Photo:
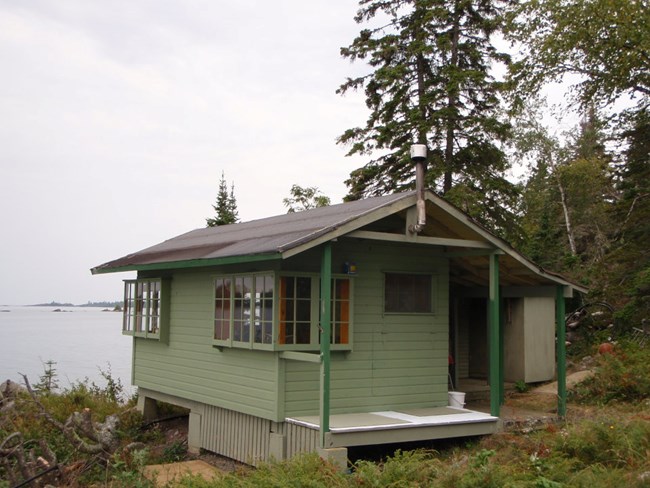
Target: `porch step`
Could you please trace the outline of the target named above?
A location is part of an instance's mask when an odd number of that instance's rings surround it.
[[[466,402],[478,403],[489,402],[490,398],[490,387],[486,384],[485,380],[466,379],[461,381],[458,386],[458,391],[464,392]],[[514,390],[514,383],[505,383],[504,386],[505,392]]]
[[[490,389],[480,390],[470,391],[466,392],[465,398],[466,402],[481,402],[488,401],[489,403],[490,397]]]

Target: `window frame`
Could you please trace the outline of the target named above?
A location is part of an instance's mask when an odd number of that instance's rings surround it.
[[[170,288],[169,279],[157,278],[139,278],[135,279],[124,280],[124,303],[122,323],[122,334],[145,339],[167,342],[169,330],[169,312]],[[138,289],[142,285],[142,292],[141,299]],[[152,322],[157,322],[155,329],[151,327]],[[138,321],[142,321],[142,325],[138,327]],[[154,284],[156,285],[154,289],[150,288]]]
[[[273,350],[273,340],[275,332],[275,315],[277,296],[277,280],[274,271],[260,271],[262,272],[240,273],[225,273],[212,276],[212,344],[217,347],[224,347],[242,349]],[[250,321],[247,341],[235,340],[235,304],[238,299],[235,295],[236,293],[236,284],[238,279],[244,280],[251,277],[253,285],[252,288],[254,294],[256,294],[258,279],[270,278],[273,288],[273,294],[271,301],[272,316],[270,325],[271,327],[271,343],[255,342],[255,317]],[[215,337],[216,333],[216,286],[217,280],[226,280],[230,282],[228,339],[218,339]],[[260,324],[261,330],[264,331],[264,327],[269,322],[261,319]],[[264,302],[269,298],[260,298]],[[245,303],[245,298],[242,298],[242,303]]]
[[[319,333],[320,319],[320,273],[281,271],[275,271],[263,271],[251,273],[223,273],[212,276],[212,344],[220,349],[224,347],[230,348],[275,351],[320,351]],[[249,341],[235,341],[233,337],[234,329],[234,292],[236,279],[246,276],[258,277],[263,276],[271,276],[273,281],[272,315],[271,332],[271,343],[264,343],[254,342],[254,332],[250,334]],[[281,322],[280,318],[281,308],[281,284],[282,278],[307,278],[311,279],[310,300],[310,322],[309,343],[303,344],[284,344],[280,343]],[[216,339],[216,287],[217,280],[228,280],[230,284],[229,334],[227,339]],[[348,315],[347,328],[348,343],[330,343],[330,350],[352,350],[353,333],[354,289],[354,278],[346,274],[332,274],[332,287],[336,284],[337,280],[347,280],[349,285],[348,289],[347,308]],[[334,312],[336,305],[335,293],[332,293],[331,338],[335,341],[336,319]]]
[[[276,281],[278,285],[277,304],[276,312],[274,312],[274,317],[277,326],[274,330],[273,343],[277,350],[314,350],[314,343],[318,344],[318,326],[314,327],[315,317],[318,317],[320,303],[319,298],[319,275],[313,273],[295,272],[282,272],[277,274]],[[281,281],[286,278],[306,278],[310,279],[310,295],[309,302],[310,306],[309,329],[309,343],[280,343],[281,325],[280,315],[281,311],[281,292],[282,288]],[[303,299],[297,298],[295,307],[297,307],[297,301]],[[296,335],[296,331],[294,327],[294,335]],[[294,317],[294,326],[296,325]]]
[[[277,274],[278,290],[277,297],[278,305],[278,312],[273,314],[277,322],[277,327],[274,334],[274,342],[275,350],[284,351],[320,351],[320,310],[321,296],[320,289],[321,275],[318,273],[313,273],[282,271]],[[284,277],[309,277],[311,280],[311,307],[310,344],[281,344],[279,339],[280,329],[280,303],[280,279]],[[335,351],[350,351],[353,347],[353,332],[354,328],[353,324],[354,306],[354,280],[352,276],[345,274],[331,274],[331,282],[333,286],[337,280],[347,280],[349,284],[348,297],[348,343],[330,343],[330,350]],[[330,321],[331,331],[331,340],[335,341],[335,316],[332,312]],[[331,305],[335,309],[335,294],[332,292]]]
[[[382,311],[383,315],[400,315],[423,316],[430,316],[436,314],[436,291],[438,282],[437,277],[433,272],[427,271],[402,271],[386,270],[382,272],[383,276],[382,303]],[[387,290],[386,288],[388,275],[424,276],[428,276],[430,289],[429,292],[429,300],[430,306],[429,311],[417,311],[387,310],[387,302],[386,298]]]
[[[331,330],[332,342],[329,349],[338,350],[351,350],[353,337],[353,314],[354,308],[353,304],[354,290],[354,280],[348,275],[332,275],[332,294],[331,294],[332,308],[330,317],[331,319]],[[348,284],[347,299],[336,299],[336,282],[346,280]],[[341,303],[341,310],[343,310],[343,303],[347,303],[347,322],[340,320],[336,313],[336,303]],[[341,336],[343,336],[343,329],[347,338],[347,342],[335,342],[337,327],[341,327]]]

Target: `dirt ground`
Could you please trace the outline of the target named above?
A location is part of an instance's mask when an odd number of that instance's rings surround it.
[[[152,449],[152,453],[153,457],[158,457],[163,455],[165,449],[175,445],[182,444],[187,448],[188,422],[188,417],[184,417],[168,421],[158,423],[153,428],[159,429],[163,436],[163,441]],[[186,453],[183,459],[184,461],[200,460],[205,462],[224,472],[230,472],[251,469],[249,466],[231,459],[206,451],[202,450],[199,454]]]

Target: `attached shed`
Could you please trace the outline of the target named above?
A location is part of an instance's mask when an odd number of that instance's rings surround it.
[[[417,219],[416,192],[394,194],[237,224],[195,230],[91,269],[93,274],[137,270],[137,280],[126,280],[123,333],[133,337],[133,384],[138,386],[140,406],[147,414],[156,399],[191,408],[189,448],[203,448],[248,463],[289,457],[301,451],[344,454],[348,446],[486,434],[496,431],[505,381],[545,381],[559,375],[559,413],[564,409],[564,298],[584,289],[538,267],[444,200],[427,190],[425,194],[427,225],[417,234],[408,230]],[[462,385],[467,378],[476,378],[490,385],[490,415],[448,405],[449,384]],[[556,364],[556,324],[559,339]]]

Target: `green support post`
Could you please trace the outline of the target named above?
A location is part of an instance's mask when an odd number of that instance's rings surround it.
[[[500,317],[499,294],[499,262],[497,253],[492,253],[489,258],[489,345],[490,351],[489,355],[490,361],[489,373],[490,387],[490,397],[491,415],[498,417],[500,413],[502,381],[500,376],[502,351],[501,350]]]
[[[566,387],[566,338],[565,309],[564,288],[561,284],[556,287],[556,305],[557,349],[557,373],[558,395],[558,415],[562,417],[566,416],[566,402],[567,398]]]
[[[504,342],[505,338],[504,335],[505,313],[504,314],[505,306],[504,307],[505,301],[501,297],[501,290],[499,290],[499,366],[499,395],[500,405],[505,404],[505,383],[504,379],[505,375]]]
[[[320,369],[320,447],[325,448],[325,438],[330,429],[330,352],[331,330],[331,291],[332,269],[332,261],[331,242],[326,242],[323,247],[321,266],[321,282],[320,341],[321,364]]]

